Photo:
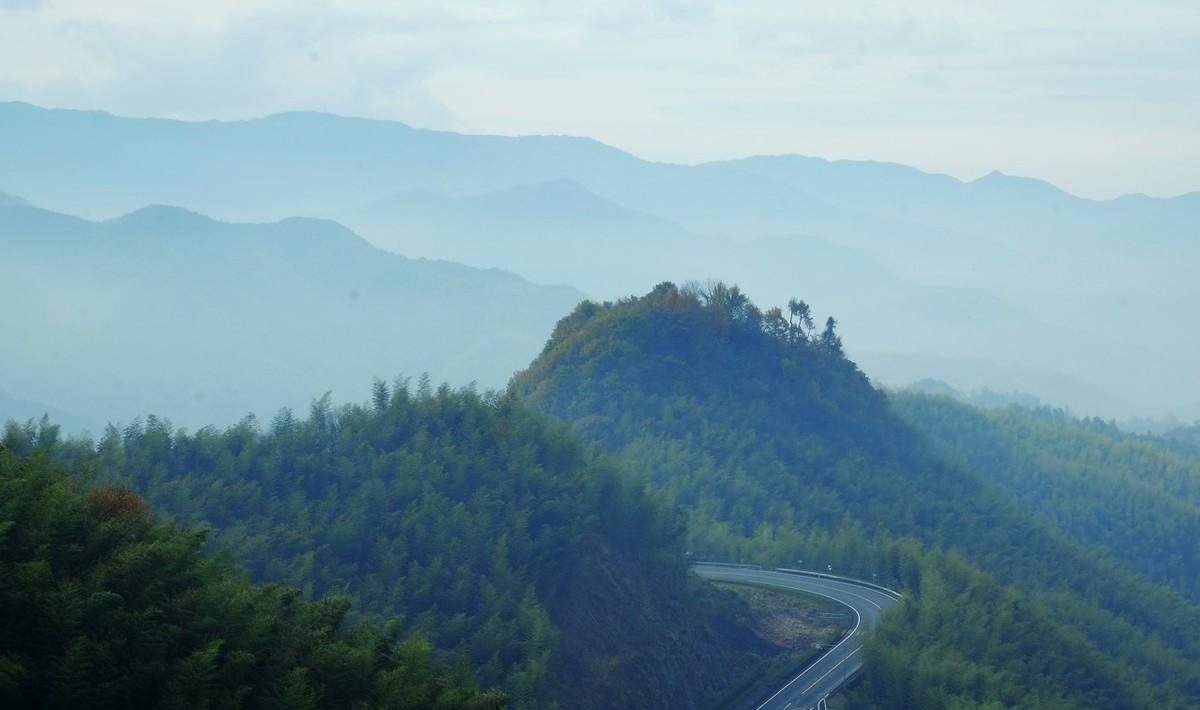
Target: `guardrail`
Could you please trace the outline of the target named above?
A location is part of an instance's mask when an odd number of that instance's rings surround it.
[[[901,600],[905,597],[901,593],[884,586],[862,580],[827,573],[789,568],[777,567],[770,571],[832,580],[872,589],[888,595],[897,600]],[[692,566],[699,565],[740,569],[765,570],[762,566],[757,564],[735,563],[697,560],[692,562]]]
[[[825,573],[789,568],[775,568],[774,571],[803,576],[828,579],[872,589],[887,594],[897,600],[901,600],[904,598],[903,594],[884,586],[862,580]]]
[[[722,567],[746,569],[762,570],[763,566],[756,564],[734,563],[696,560],[691,562],[692,565],[701,565]]]

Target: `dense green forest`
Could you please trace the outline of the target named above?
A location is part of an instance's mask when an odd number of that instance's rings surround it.
[[[983,410],[965,406],[947,398],[898,393],[891,398],[897,412],[936,443],[947,457],[956,457],[986,475],[1028,509],[1063,530],[1082,543],[1099,545],[1125,564],[1200,603],[1200,462],[1163,450],[1162,445],[1146,437],[1128,434],[1098,419],[1075,419],[1060,411],[1014,407]]]
[[[560,322],[540,358],[514,381],[511,389],[545,412],[573,423],[578,431],[687,512],[689,551],[696,557],[826,567],[904,586],[916,595],[886,621],[870,648],[864,686],[854,700],[863,707],[1066,707],[1089,708],[1193,707],[1200,702],[1200,609],[1177,593],[1127,570],[1099,549],[1081,546],[1047,523],[1030,515],[983,474],[941,456],[893,412],[886,397],[844,356],[833,318],[818,330],[805,303],[794,300],[787,309],[758,310],[737,288],[718,284],[680,289],[666,282],[644,297],[604,304],[584,303]]]
[[[4,490],[0,505],[0,704],[39,707],[67,704],[253,707],[553,707],[702,705],[757,671],[778,650],[752,633],[744,604],[687,573],[688,559],[717,559],[824,568],[890,584],[908,593],[865,645],[863,682],[846,694],[851,708],[1070,709],[1191,708],[1200,704],[1200,609],[1195,602],[1197,461],[1160,443],[1050,411],[976,410],[940,397],[881,393],[845,355],[834,318],[819,326],[804,301],[762,311],[736,288],[717,283],[681,288],[664,283],[644,297],[603,304],[585,302],[559,323],[541,356],[502,393],[376,381],[369,403],[335,407],[327,394],[302,418],[285,408],[265,426],[251,416],[229,429],[180,430],[158,416],[107,429],[98,441],[64,440],[48,420],[6,426],[0,456]]]
[[[209,525],[213,542],[260,580],[278,581],[301,589],[306,598],[341,594],[353,600],[357,616],[392,620],[399,634],[419,633],[437,648],[439,660],[472,670],[481,687],[502,686],[515,707],[661,706],[675,700],[698,706],[776,651],[746,629],[743,607],[730,595],[713,590],[687,572],[680,516],[607,461],[595,458],[564,424],[550,425],[512,396],[431,387],[424,377],[413,392],[403,380],[393,385],[376,382],[371,403],[334,408],[326,397],[316,401],[306,419],[283,410],[265,429],[252,418],[224,431],[208,428],[189,434],[154,416],[120,429],[110,427],[97,444],[56,441],[35,424],[7,428],[9,450],[22,453],[40,442],[81,476],[98,484],[128,486],[185,525]]]
[[[349,601],[340,595],[306,602],[298,590],[278,585],[254,586],[226,560],[203,555],[204,531],[157,523],[147,502],[122,486],[98,486],[87,491],[61,467],[51,463],[47,450],[57,438],[53,428],[41,427],[39,439],[20,441],[37,449],[24,456],[11,451],[12,435],[0,447],[0,707],[13,708],[469,708],[499,708],[506,703],[502,693],[473,691],[470,673],[433,664],[429,644],[417,634],[401,639],[398,626],[360,624],[344,630]]]

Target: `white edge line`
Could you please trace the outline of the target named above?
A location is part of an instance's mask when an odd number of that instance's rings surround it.
[[[854,655],[862,650],[862,645],[849,652],[839,662],[835,664],[820,677],[801,692],[806,693],[810,691],[823,680],[839,667],[847,661]]]
[[[783,584],[772,584],[768,586],[775,586],[818,595],[832,600],[847,607],[855,614],[856,622],[854,627],[845,638],[807,666],[795,677],[769,697],[761,704],[754,709],[760,710],[771,702],[819,663],[839,649],[840,647],[853,639],[861,625],[861,615],[853,606],[841,600],[824,593],[790,587]]]
[[[771,703],[774,699],[807,673],[811,669],[846,643],[853,639],[861,624],[861,614],[851,605],[830,595],[796,587],[790,587],[775,580],[767,580],[758,579],[760,583],[766,586],[774,586],[795,591],[800,591],[813,594],[827,598],[847,607],[855,614],[856,622],[855,626],[845,638],[803,669],[785,685],[769,697],[761,704],[754,709],[759,710]]]

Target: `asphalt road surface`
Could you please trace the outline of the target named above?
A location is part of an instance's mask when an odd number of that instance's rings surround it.
[[[785,572],[728,566],[697,564],[692,567],[696,573],[708,579],[791,589],[827,597],[848,607],[853,611],[854,621],[850,632],[760,705],[757,710],[810,710],[848,681],[861,667],[861,634],[878,623],[883,610],[897,602],[896,597],[887,592],[847,581]]]

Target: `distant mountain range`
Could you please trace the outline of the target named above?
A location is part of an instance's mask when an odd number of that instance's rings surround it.
[[[1,389],[12,396],[0,402],[0,418],[37,416],[25,399],[55,405],[92,424],[158,412],[187,427],[231,423],[252,412],[269,419],[281,404],[306,408],[313,393],[334,390],[339,399],[362,399],[369,377],[419,376],[427,371],[436,379],[498,388],[541,347],[555,321],[584,296],[571,288],[538,286],[507,273],[421,259],[409,259],[379,250],[337,223],[300,217],[265,224],[230,224],[175,207],[148,207],[112,220],[93,222],[12,202],[0,208],[0,236],[5,256],[0,262],[0,296],[9,307],[0,312]]]
[[[897,273],[863,251],[814,236],[764,237],[741,242],[694,233],[667,219],[628,208],[595,195],[571,180],[554,181],[467,196],[450,196],[423,190],[406,191],[348,212],[340,218],[379,245],[407,254],[422,254],[477,266],[510,270],[541,282],[569,282],[596,298],[613,299],[646,290],[664,279],[719,278],[735,281],[769,296],[765,302],[782,304],[793,295],[807,299],[822,314],[834,313],[869,373],[885,382],[906,383],[934,372],[965,387],[1034,388],[1050,402],[1069,403],[1079,411],[1120,413],[1134,406],[1110,389],[1044,365],[999,365],[986,357],[1018,362],[1054,352],[1060,362],[1078,351],[1111,351],[1101,337],[1074,329],[1064,331],[1037,318],[1034,308],[1017,306],[987,290],[968,286],[934,286]]]
[[[501,137],[420,130],[398,123],[307,113],[280,114],[248,121],[195,123],[60,110],[0,103],[0,188],[50,208],[97,218],[123,214],[149,203],[180,204],[228,220],[276,220],[299,214],[337,218],[378,245],[414,257],[432,257],[509,270],[536,282],[572,285],[600,299],[641,292],[657,281],[715,277],[740,282],[770,303],[795,295],[838,317],[858,349],[883,355],[869,373],[887,382],[901,371],[942,378],[960,387],[1012,388],[993,379],[997,371],[1035,370],[1047,376],[1034,394],[1082,413],[1119,417],[1142,412],[1200,418],[1200,382],[1190,375],[1200,333],[1189,326],[1200,306],[1193,270],[1200,261],[1200,193],[1161,200],[1137,195],[1102,201],[1078,198],[1041,181],[996,173],[968,182],[895,164],[770,155],[691,166],[649,162],[589,139],[560,136]],[[940,368],[948,358],[959,364],[952,374]],[[888,353],[906,364],[891,367]]]
[[[53,425],[59,426],[61,432],[71,434],[86,431],[97,432],[105,421],[101,419],[85,419],[74,414],[46,404],[11,396],[0,391],[0,422],[15,422],[23,426],[31,420],[39,420],[45,415]]]
[[[0,207],[29,206],[28,202],[20,198],[10,195],[4,193],[0,193]]]
[[[704,260],[694,258],[696,250],[722,249],[728,240],[698,236],[668,220],[622,206],[598,196],[572,180],[558,179],[473,195],[455,196],[419,189],[403,191],[339,215],[339,219],[380,246],[405,254],[420,254],[486,268],[505,268],[542,283],[569,283],[598,298],[614,298],[645,290],[662,279],[695,277]]]

